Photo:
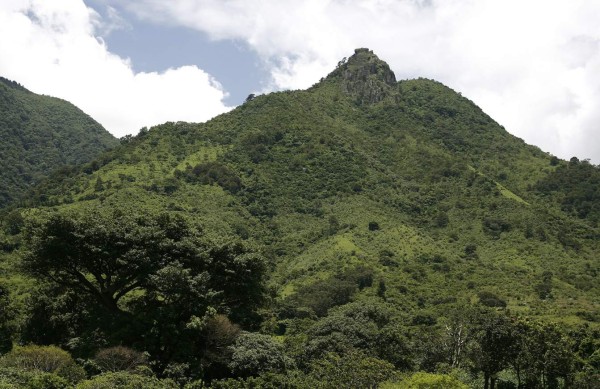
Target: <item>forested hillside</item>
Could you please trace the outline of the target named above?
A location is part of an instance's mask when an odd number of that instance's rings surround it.
[[[118,141],[99,124],[72,104],[60,99],[34,94],[17,83],[0,77],[0,151],[0,208],[22,197],[28,189],[41,181],[53,171],[61,167],[89,162],[107,149],[118,145]]]
[[[123,140],[120,146],[77,168],[60,171],[36,187],[26,200],[26,205],[3,218],[0,305],[5,313],[0,323],[3,356],[0,365],[0,383],[55,382],[85,388],[133,387],[296,388],[432,388],[553,388],[562,387],[595,388],[600,376],[600,312],[598,198],[599,168],[577,158],[564,162],[513,136],[469,100],[434,80],[397,80],[387,64],[366,49],[358,49],[350,58],[342,60],[334,71],[308,90],[273,93],[248,99],[245,104],[204,124],[165,123]],[[61,362],[45,369],[31,368],[28,362],[44,354]]]

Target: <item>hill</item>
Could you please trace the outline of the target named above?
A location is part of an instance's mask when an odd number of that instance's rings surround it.
[[[23,227],[5,219],[5,269],[22,267],[4,280],[22,310],[20,335],[24,342],[59,344],[81,357],[91,358],[101,345],[125,345],[150,353],[157,374],[180,379],[212,379],[236,377],[251,385],[249,376],[302,388],[299,382],[324,382],[325,387],[344,387],[347,379],[397,380],[394,371],[447,373],[475,387],[496,383],[548,387],[593,381],[597,368],[600,291],[598,280],[598,168],[580,160],[562,161],[514,137],[469,100],[438,82],[425,79],[397,81],[389,66],[367,49],[357,49],[353,56],[340,62],[334,71],[308,90],[281,92],[255,97],[236,109],[203,124],[168,123],[146,130],[77,170],[64,171],[37,188],[32,208],[19,210]],[[28,298],[32,284],[41,289]],[[39,323],[52,323],[41,331]]]
[[[99,124],[72,104],[60,99],[34,94],[15,82],[0,77],[0,136],[2,140],[0,144],[0,209],[13,201],[22,197],[28,189],[41,181],[57,168],[89,162],[107,149],[118,145],[118,141]]]

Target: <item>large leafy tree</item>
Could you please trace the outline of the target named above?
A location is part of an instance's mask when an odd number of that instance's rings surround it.
[[[266,268],[262,257],[238,241],[211,242],[185,218],[176,214],[142,214],[96,208],[85,211],[57,213],[28,225],[28,250],[23,259],[23,265],[29,274],[55,285],[58,293],[74,296],[78,303],[69,305],[78,312],[69,312],[69,306],[60,306],[60,312],[48,312],[47,306],[42,309],[44,316],[55,322],[60,318],[78,316],[82,318],[71,322],[81,327],[70,333],[93,339],[100,333],[105,334],[103,344],[127,344],[149,352],[160,362],[157,366],[165,367],[172,361],[200,360],[206,348],[206,325],[215,314],[222,313],[242,324],[251,324],[256,308],[262,303]],[[36,342],[57,342],[73,344],[72,339],[43,339],[44,334],[37,334]]]
[[[136,289],[148,287],[152,275],[176,262],[199,266],[202,251],[197,232],[190,228],[183,217],[164,214],[156,216],[133,216],[120,211],[107,213],[97,210],[80,214],[54,214],[44,221],[31,226],[28,240],[29,250],[23,260],[24,267],[30,274],[82,292],[91,296],[102,306],[113,313],[122,311],[119,302],[122,298]]]

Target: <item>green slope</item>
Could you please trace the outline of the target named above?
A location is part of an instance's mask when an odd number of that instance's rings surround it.
[[[118,141],[90,117],[68,102],[55,98],[34,94],[15,82],[0,77],[0,149],[0,208],[23,196],[27,189],[44,179],[52,171],[63,166],[85,163],[95,158],[103,151],[117,145]]]
[[[584,162],[559,160],[513,136],[466,98],[437,82],[425,79],[397,81],[388,66],[367,49],[361,49],[309,90],[273,93],[259,96],[228,113],[202,124],[168,123],[145,130],[102,157],[75,170],[61,171],[37,189],[32,208],[19,210],[22,217],[34,219],[48,213],[94,209],[120,209],[129,214],[164,211],[185,216],[200,225],[206,236],[216,240],[238,239],[259,248],[270,262],[271,303],[262,312],[262,332],[280,335],[288,353],[299,365],[323,355],[312,349],[329,320],[342,322],[375,303],[410,341],[411,363],[376,354],[398,367],[446,372],[428,364],[427,339],[443,336],[458,307],[488,307],[507,314],[558,323],[569,329],[579,326],[600,327],[599,241],[597,195],[598,168]],[[4,280],[24,297],[31,281],[8,269],[18,262],[19,233],[9,236],[10,220],[5,220],[4,268],[11,274]]]
[[[555,174],[551,156],[509,134],[471,102],[438,82],[422,79],[395,82],[389,67],[369,51],[359,51],[320,83],[305,91],[281,92],[257,97],[233,111],[203,124],[169,123],[152,128],[67,180],[71,186],[50,183],[43,190],[43,203],[68,207],[87,207],[89,203],[138,208],[166,209],[190,214],[216,235],[238,235],[260,242],[275,264],[273,278],[285,297],[302,286],[359,264],[372,268],[376,277],[386,281],[389,297],[411,306],[433,308],[443,303],[439,296],[476,301],[478,292],[494,292],[516,311],[580,322],[579,313],[598,308],[597,267],[598,231],[594,224],[561,211],[561,205],[536,189],[537,182]],[[545,270],[553,273],[552,300],[540,300],[535,289]],[[379,230],[369,231],[369,222],[377,222]],[[475,246],[474,253],[464,252],[468,246]],[[391,260],[381,259],[383,251]]]

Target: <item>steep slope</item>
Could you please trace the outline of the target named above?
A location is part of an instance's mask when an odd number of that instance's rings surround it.
[[[119,142],[90,117],[68,102],[55,98],[34,94],[15,82],[0,78],[0,150],[0,209],[21,196],[26,190],[40,181],[52,171],[63,166],[85,163],[95,158],[103,151],[117,145]]]
[[[249,334],[245,350],[284,353],[306,375],[334,353],[359,359],[366,355],[390,362],[395,369],[446,372],[458,368],[473,376],[472,387],[482,387],[484,374],[510,371],[513,388],[523,372],[532,387],[554,387],[535,381],[550,375],[568,382],[576,371],[588,371],[593,382],[600,319],[599,238],[596,197],[597,167],[578,161],[563,162],[509,134],[471,101],[438,82],[425,79],[397,81],[388,66],[367,49],[359,49],[311,89],[260,95],[234,110],[203,124],[168,123],[145,130],[81,168],[59,171],[37,188],[30,207],[3,219],[1,266],[8,276],[0,279],[20,302],[39,281],[18,272],[22,218],[34,222],[58,213],[69,216],[81,214],[85,231],[74,235],[111,248],[94,252],[105,254],[115,249],[104,235],[114,224],[115,236],[144,237],[132,225],[141,229],[184,217],[210,242],[240,242],[261,252],[268,259],[270,297],[259,312],[242,324],[263,334]],[[24,309],[23,341],[58,344],[87,359],[102,344],[149,345],[162,350],[162,332],[182,326],[181,334],[202,343],[210,311],[189,312],[187,305],[179,322],[143,332],[136,325],[140,314],[148,322],[160,322],[161,312],[146,312],[142,298],[157,296],[141,287],[119,293],[113,308],[131,316],[112,317],[68,289],[46,287],[44,294]],[[223,358],[200,368],[192,363],[216,356],[204,345],[183,358],[152,354],[155,370],[166,375],[166,363],[188,364],[187,378],[236,376],[235,370],[218,370]],[[186,282],[202,287],[202,278],[190,277],[180,262],[147,277],[153,282],[178,290]],[[534,343],[511,347],[497,346],[494,331],[509,328]],[[489,350],[525,350],[509,366],[505,356],[493,356],[494,369],[480,366],[483,347]],[[563,369],[519,371],[520,364],[552,357],[568,359],[542,363],[546,366],[567,366]],[[165,245],[178,250],[180,223],[166,236]],[[186,301],[190,294],[183,293],[170,300],[158,295],[153,304]],[[452,344],[467,345],[456,358]],[[235,321],[237,312],[215,309]],[[38,326],[44,319],[52,323],[52,331]],[[222,331],[233,328],[220,316]],[[281,337],[284,346],[264,334]],[[538,348],[538,340],[555,351]],[[115,318],[117,325],[101,327]]]
[[[467,99],[435,81],[423,79],[396,82],[390,68],[367,49],[360,49],[321,82],[306,91],[283,92],[260,96],[233,111],[204,124],[168,123],[142,133],[101,161],[88,165],[81,176],[61,177],[39,189],[46,204],[86,207],[90,203],[137,208],[168,209],[193,215],[211,234],[238,236],[260,243],[270,255],[274,268],[273,277],[283,299],[317,282],[359,267],[366,268],[370,278],[385,283],[388,298],[414,310],[437,310],[457,301],[478,301],[480,295],[492,294],[511,310],[579,323],[598,307],[597,264],[598,232],[594,224],[562,211],[560,202],[540,193],[535,185],[566,164],[511,135]],[[551,293],[539,292],[550,274]],[[374,286],[363,293],[376,293]]]

